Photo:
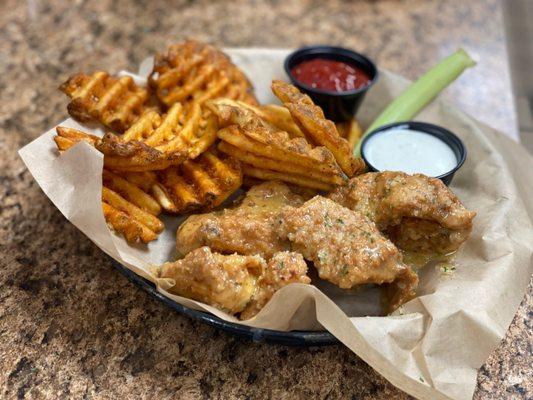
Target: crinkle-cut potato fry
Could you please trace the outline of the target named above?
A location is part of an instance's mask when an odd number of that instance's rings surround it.
[[[121,174],[124,178],[140,188],[150,195],[157,203],[160,209],[176,213],[176,208],[174,203],[170,198],[165,188],[160,183],[161,179],[159,175],[152,171],[147,171],[143,172],[121,172]]]
[[[103,71],[97,71],[89,75],[81,73],[72,76],[58,88],[71,98],[67,108],[70,115],[77,120],[82,122],[97,121],[117,132],[122,132],[131,126],[134,121],[140,116],[149,97],[148,89],[137,86],[130,76],[114,77]]]
[[[142,171],[164,169],[171,165],[175,165],[180,163],[187,159],[189,154],[185,151],[169,154],[165,154],[139,141],[124,142],[117,136],[111,133],[107,133],[102,139],[97,137],[72,128],[60,127],[56,127],[57,135],[53,138],[59,150],[63,151],[67,150],[76,143],[80,141],[85,141],[89,143],[104,154],[104,165],[109,168],[114,170],[131,171]]]
[[[215,114],[218,119],[219,127],[226,127],[232,125],[237,125],[242,128],[250,128],[248,129],[263,127],[269,130],[274,131],[278,130],[275,126],[271,125],[263,116],[264,115],[261,108],[238,101],[226,98],[220,98],[206,102],[206,106]]]
[[[267,106],[259,106],[251,104],[238,100],[233,100],[229,98],[218,98],[207,102],[206,101],[206,106],[218,117],[219,125],[227,126],[231,124],[236,124],[240,126],[264,126],[273,130],[283,130],[271,123],[269,116],[269,112],[264,108]],[[281,106],[269,105],[275,107],[279,107]],[[290,119],[290,114],[288,114]]]
[[[239,100],[252,104],[257,104],[253,91],[253,87],[242,71],[230,61],[229,57],[213,46],[192,40],[189,40],[169,46],[165,52],[156,54],[153,69],[149,77],[149,84],[154,90],[160,101],[169,107],[178,102],[185,104],[192,101],[200,104],[210,99],[224,97]]]
[[[154,172],[138,172],[118,173],[104,169],[102,173],[102,205],[105,218],[108,224],[115,232],[123,234],[127,241],[131,243],[147,243],[157,238],[157,234],[163,230],[163,224],[157,217],[161,212],[161,206],[156,198],[148,194],[157,187],[157,177]],[[84,141],[94,144],[100,138],[71,128],[57,127],[57,135],[54,139],[59,150],[64,152],[80,141]]]
[[[132,218],[124,212],[112,206],[105,202],[102,202],[102,207],[105,219],[109,225],[114,231],[123,235],[129,243],[148,243],[153,240],[157,239],[157,234],[138,221]]]
[[[323,175],[329,175],[331,180],[338,185],[342,185],[345,181],[345,176],[332,158],[328,150],[324,148],[311,148],[304,138],[300,138],[290,139],[287,133],[280,131],[270,134],[266,132],[258,130],[250,131],[240,129],[236,126],[231,126],[221,129],[218,133],[218,137],[229,144],[243,151],[275,160],[280,163],[290,162],[291,163]]]
[[[161,208],[156,199],[149,194],[151,187],[156,184],[156,177],[154,173],[130,173],[121,176],[117,173],[104,169],[102,179],[103,183],[102,194],[102,205],[107,223],[115,232],[123,234],[127,241],[131,243],[147,243],[157,238],[157,234],[164,230],[164,224],[156,217],[161,213]],[[141,184],[143,178],[145,182]]]
[[[324,191],[329,191],[331,190],[336,186],[312,179],[311,179],[306,176],[284,172],[275,171],[261,168],[257,168],[248,164],[242,164],[242,170],[244,175],[263,180],[265,181],[278,180],[306,188],[312,189],[316,189]]]
[[[102,179],[103,183],[102,194],[102,206],[107,223],[114,231],[123,235],[129,243],[147,243],[156,239],[158,234],[164,229],[164,225],[157,217],[161,211],[161,207],[153,196],[149,195],[150,187],[156,183],[155,174],[133,173],[123,176],[104,169]],[[138,183],[143,177],[148,182],[142,185]]]
[[[53,137],[59,151],[65,151],[69,149],[77,143],[81,141],[84,141],[94,146],[95,144],[100,138],[94,135],[88,134],[83,132],[76,129],[60,126],[56,128],[57,135]]]
[[[125,213],[152,231],[156,233],[160,232],[164,227],[162,222],[156,217],[150,213],[143,210],[127,200],[114,191],[103,185],[102,192],[102,200],[111,206]]]
[[[288,109],[282,106],[274,104],[267,104],[260,107],[261,116],[274,126],[280,130],[285,131],[292,137],[305,137],[305,135],[300,128],[294,121]]]
[[[352,151],[357,142],[361,139],[363,132],[361,127],[356,118],[354,117],[348,121],[335,124],[340,135],[345,138],[348,142]]]
[[[294,163],[344,178],[344,174],[330,151],[324,147],[313,147],[302,137],[291,138],[287,132],[278,129],[263,119],[254,111],[254,107],[248,106],[241,103],[227,99],[218,99],[209,102],[207,105],[219,119],[219,124],[224,128],[218,131],[218,137],[239,148],[253,153],[282,161],[289,159]]]
[[[121,195],[138,207],[155,215],[159,214],[161,208],[168,212],[175,213],[183,213],[198,209],[208,209],[216,207],[240,187],[242,183],[242,174],[239,162],[233,158],[210,149],[194,160],[187,160],[182,165],[169,167],[158,174],[154,171],[103,171],[103,179],[104,185]],[[58,128],[58,132],[66,132],[74,138],[67,148],[81,140],[100,139],[79,131],[68,128],[62,130]]]
[[[140,171],[161,170],[173,165],[177,165],[189,158],[196,158],[214,143],[218,126],[217,118],[209,109],[201,107],[199,103],[190,103],[186,109],[179,103],[174,104],[165,115],[161,115],[155,111],[149,111],[143,115],[120,137],[110,133],[106,134],[96,146],[105,156],[105,165],[115,170],[134,171]]]
[[[126,180],[135,186],[148,193],[153,187],[157,182],[157,176],[155,172],[149,171],[135,172],[121,171],[119,173],[121,178]]]
[[[297,88],[292,85],[275,79],[272,83],[272,90],[275,94],[289,111],[295,121],[307,137],[314,143],[318,145],[324,146],[331,151],[343,171],[350,177],[364,170],[365,164],[362,159],[354,157],[348,141],[340,136],[333,122],[326,119],[321,108],[315,105],[310,98],[310,97],[300,92]]]
[[[183,151],[166,154],[139,141],[124,142],[117,136],[111,133],[106,133],[102,139],[96,143],[96,148],[104,154],[104,165],[108,168],[119,171],[133,171],[137,172],[144,171],[162,170],[172,165],[176,165],[181,163],[188,158],[187,152]]]
[[[149,176],[135,176],[133,173],[126,177],[122,177],[110,171],[104,169],[102,177],[104,187],[108,188],[119,194],[137,207],[153,215],[158,215],[161,211],[161,207],[157,201],[150,195],[148,193],[156,182],[155,173],[153,177]],[[149,183],[139,182],[143,178]]]
[[[159,173],[158,191],[153,191],[162,207],[168,212],[175,213],[185,213],[197,210],[208,210],[218,206],[239,188],[242,183],[242,174],[240,164],[235,158],[219,154],[214,150],[209,150],[194,160],[188,160],[178,166],[169,168]]]
[[[297,164],[293,163],[288,159],[283,162],[258,155],[242,150],[224,141],[221,141],[218,146],[219,150],[245,163],[253,166],[257,168],[268,169],[275,171],[301,175],[318,181],[335,185],[343,182],[341,177],[313,170]]]

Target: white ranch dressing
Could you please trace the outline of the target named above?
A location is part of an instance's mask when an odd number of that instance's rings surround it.
[[[378,170],[402,171],[410,174],[421,173],[432,177],[436,177],[448,172],[457,166],[458,161],[450,146],[440,139],[427,133],[410,129],[392,128],[376,134],[369,138],[365,144],[364,153],[367,161]]]

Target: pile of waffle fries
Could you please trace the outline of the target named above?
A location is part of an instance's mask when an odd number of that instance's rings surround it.
[[[130,76],[115,77],[106,72],[98,71],[91,74],[77,73],[59,87],[71,99],[67,108],[70,115],[77,121],[99,123],[107,130],[102,138],[72,128],[58,127],[54,139],[59,151],[65,151],[80,141],[88,142],[104,155],[102,202],[103,212],[109,226],[131,243],[154,241],[165,226],[158,217],[163,212],[178,214],[209,210],[220,205],[243,184],[243,174],[247,179],[280,180],[310,190],[330,190],[364,169],[364,162],[352,156],[352,147],[362,133],[356,121],[337,126],[326,119],[320,108],[293,86],[280,81],[273,81],[272,89],[283,105],[259,105],[254,95],[252,86],[242,71],[221,51],[210,45],[189,40],[169,46],[165,53],[156,55],[153,70],[149,77],[147,87],[139,87]]]

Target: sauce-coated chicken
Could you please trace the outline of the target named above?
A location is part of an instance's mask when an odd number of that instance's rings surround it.
[[[298,253],[285,251],[274,254],[268,263],[264,272],[258,280],[257,289],[251,301],[246,308],[240,315],[241,319],[249,319],[258,313],[267,303],[277,290],[291,283],[300,283],[309,284],[311,281],[307,274],[307,265],[302,255]]]
[[[361,213],[352,211],[324,197],[317,196],[298,207],[285,207],[280,216],[280,234],[292,243],[292,250],[302,253],[305,258],[313,262],[318,271],[320,277],[346,289],[365,283],[392,284],[395,290],[390,291],[389,310],[392,310],[413,297],[418,281],[416,274],[409,267],[402,263],[402,256],[397,248],[387,238],[382,235],[373,222]]]
[[[235,207],[205,214],[192,215],[179,227],[177,234],[177,248],[180,253],[185,254],[202,246],[208,246],[215,251],[227,254],[236,253],[247,255],[260,255],[266,259],[270,258],[273,254],[280,251],[289,250],[290,246],[288,241],[279,237],[277,231],[278,218],[280,210],[287,205],[297,206],[303,203],[302,197],[291,192],[288,186],[280,182],[265,182],[250,189],[240,204]]]
[[[383,232],[398,246],[404,250],[420,253],[430,253],[445,254],[453,252],[468,238],[472,228],[472,221],[476,213],[466,209],[454,193],[438,179],[419,174],[411,175],[400,172],[385,171],[378,173],[368,173],[352,178],[347,185],[334,190],[327,196],[343,206],[363,214],[376,223],[379,229]]]
[[[232,314],[241,313],[240,318],[245,319],[251,318],[260,311],[273,295],[280,288],[291,283],[311,283],[307,275],[307,266],[301,254],[289,252],[281,252],[274,254],[268,264],[261,256],[224,255],[212,252],[209,247],[202,247],[191,252],[185,257],[177,261],[163,264],[160,269],[160,277],[173,279],[174,283],[169,292],[206,303]]]

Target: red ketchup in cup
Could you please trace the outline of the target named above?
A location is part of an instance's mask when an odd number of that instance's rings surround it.
[[[368,74],[359,67],[340,61],[323,58],[314,58],[302,62],[296,65],[291,69],[291,73],[294,78],[300,82],[313,88],[330,91],[341,92],[356,90],[364,87],[369,84],[371,80]]]

